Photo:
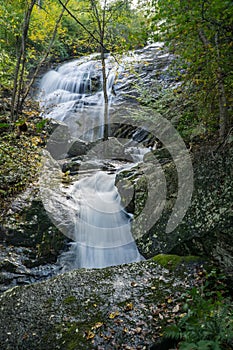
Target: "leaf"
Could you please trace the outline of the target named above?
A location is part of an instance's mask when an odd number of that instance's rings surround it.
[[[120,315],[118,314],[120,314],[118,310],[117,311],[110,313],[109,316],[110,319],[114,319],[116,317]]]
[[[164,319],[163,315],[159,313],[159,317],[162,321]]]
[[[180,308],[178,304],[172,309],[172,312],[177,313],[178,312]]]
[[[8,128],[11,126],[9,124],[5,123],[0,123],[0,128]]]
[[[98,322],[91,328],[92,330],[100,328],[103,324],[103,322]]]
[[[96,336],[95,335],[93,332],[89,331],[87,332],[86,333],[86,338],[87,340],[92,339]]]
[[[130,311],[133,310],[134,307],[132,302],[130,303],[129,303],[125,306],[124,310],[126,311]]]

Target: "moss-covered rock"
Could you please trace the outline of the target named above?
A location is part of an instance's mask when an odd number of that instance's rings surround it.
[[[233,158],[231,145],[214,151],[216,147],[209,145],[196,147],[190,155],[193,161],[194,181],[194,187],[191,205],[182,221],[171,233],[166,233],[166,226],[177,197],[177,174],[175,165],[171,159],[162,157],[160,149],[146,156],[147,161],[127,171],[120,173],[121,183],[125,182],[135,190],[130,205],[136,224],[132,225],[133,233],[142,254],[148,258],[160,253],[167,254],[209,256],[221,266],[225,272],[233,274],[233,252],[231,243],[233,238],[232,225],[233,221],[232,210],[232,170]],[[153,167],[153,157],[156,157],[163,172],[166,180],[166,203],[156,202],[156,195],[161,194],[160,185],[156,178],[156,170],[150,171]],[[154,203],[147,204],[149,194],[155,190]],[[155,220],[149,229],[145,230],[152,217],[156,217],[156,210],[158,210],[157,221]],[[124,205],[124,192],[119,188],[122,198],[122,202]],[[160,205],[164,205],[164,209],[160,210]]]
[[[30,188],[25,192],[18,196],[13,203],[5,218],[0,237],[1,241],[9,245],[28,247],[34,249],[35,255],[42,263],[44,258],[46,262],[53,261],[55,260],[59,252],[64,248],[65,238],[53,224],[50,220],[39,197],[39,190],[35,186]]]
[[[166,268],[174,270],[182,264],[189,264],[196,263],[201,261],[201,258],[196,256],[180,256],[172,254],[158,254],[151,259],[154,261],[155,261],[162,266]]]
[[[87,270],[83,269],[70,272],[40,283],[28,286],[14,288],[4,293],[0,298],[1,317],[0,322],[0,347],[7,350],[22,349],[36,349],[40,350],[55,349],[71,350],[84,349],[126,349],[129,344],[133,348],[143,349],[153,343],[159,337],[163,327],[182,311],[177,305],[177,300],[185,290],[195,284],[196,271],[195,266],[185,269],[178,277],[172,272],[164,268],[155,261],[145,261],[138,263],[102,269]]]

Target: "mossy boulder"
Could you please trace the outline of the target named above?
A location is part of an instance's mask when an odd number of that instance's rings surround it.
[[[56,261],[57,256],[64,247],[67,241],[64,235],[54,226],[45,210],[39,195],[39,189],[35,186],[30,188],[15,199],[5,217],[0,234],[0,242],[9,245],[21,247],[32,248],[31,253],[34,252],[34,263],[37,264],[52,262]]]
[[[190,265],[177,277],[175,273],[164,268],[155,261],[143,261],[143,262],[100,269],[86,270],[82,269],[66,273],[46,281],[28,286],[14,288],[4,293],[0,298],[1,317],[0,322],[0,347],[8,350],[21,349],[36,349],[40,350],[55,349],[71,350],[84,349],[127,349],[128,344],[133,348],[146,349],[159,338],[163,327],[182,311],[177,300],[185,290],[191,288],[196,282],[196,265]]]
[[[232,241],[233,237],[232,192],[232,167],[233,161],[232,146],[220,148],[208,144],[204,146],[197,146],[190,155],[193,161],[194,187],[191,204],[185,216],[177,227],[170,233],[166,233],[166,226],[170,216],[177,197],[177,174],[175,165],[168,155],[162,156],[161,150],[156,150],[147,155],[146,163],[141,163],[133,168],[120,173],[121,186],[119,190],[122,197],[122,204],[127,203],[137,223],[132,225],[133,234],[137,241],[141,253],[148,258],[160,254],[196,255],[201,256],[209,256],[226,272],[233,275],[233,254]],[[150,171],[150,166],[153,170],[153,160],[154,156],[159,163],[158,168],[162,169],[166,180],[166,203],[156,203],[156,196],[153,204],[147,205],[148,199],[151,191],[156,190],[159,196],[160,188],[154,172]],[[158,211],[157,219],[149,229],[145,230],[146,225],[155,214],[156,206]],[[126,187],[134,191],[130,203],[123,186],[124,182]],[[164,206],[163,210],[160,210],[159,204]]]

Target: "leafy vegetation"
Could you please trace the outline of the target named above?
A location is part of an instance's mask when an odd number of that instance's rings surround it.
[[[141,93],[139,99],[142,104],[153,108],[167,118],[172,120],[183,137],[188,139],[193,135],[214,135],[218,130],[221,141],[232,128],[233,49],[233,1],[207,0],[152,0],[134,8],[131,1],[65,0],[61,1],[53,0],[36,1],[14,0],[8,1],[0,0],[0,94],[2,98],[0,106],[0,183],[1,212],[3,216],[9,203],[16,194],[24,190],[36,177],[40,163],[40,146],[44,144],[46,122],[38,117],[39,112],[27,99],[32,85],[39,72],[40,68],[52,61],[59,61],[97,51],[101,53],[103,67],[105,54],[109,52],[115,53],[145,46],[150,35],[151,40],[163,40],[175,57],[172,75],[177,77],[178,85],[174,88],[161,89],[158,83],[146,90],[139,86]],[[203,286],[194,288],[181,297],[181,303],[173,306],[174,314],[177,314],[174,324],[166,330],[165,335],[180,341],[179,350],[231,349],[233,340],[233,324],[232,301],[225,293],[226,286],[219,282],[220,277],[216,275],[213,283],[210,277]],[[67,321],[65,325],[66,331],[62,336],[63,345],[73,348],[77,347],[77,324]],[[182,258],[177,256],[168,256],[158,255],[153,259],[164,267],[176,268],[180,263],[196,260],[195,257]],[[85,335],[85,341],[93,340],[94,332],[102,326],[102,320],[92,318],[93,327]],[[50,254],[50,244],[45,233],[38,249],[38,255]],[[71,296],[63,300],[63,304],[71,307],[76,301],[75,297]],[[123,310],[129,312],[133,310],[133,304],[128,302]],[[113,320],[119,315],[114,312],[108,317]],[[140,333],[142,329],[135,329],[135,334]],[[159,312],[159,317],[166,321]],[[179,312],[183,303],[183,311]],[[155,285],[150,289],[155,291]]]
[[[180,341],[179,346],[179,350],[211,350],[232,349],[233,341],[233,321],[232,300],[227,297],[226,292],[226,287],[224,284],[224,276],[217,275],[215,271],[212,271],[204,284],[200,287],[195,287],[186,293],[181,297],[184,301],[183,306],[183,313],[178,316],[175,323],[167,328],[165,332],[165,337],[176,339]]]
[[[46,136],[43,130],[41,130],[41,124],[40,119],[38,122],[38,110],[33,109],[28,112],[28,116],[24,115],[24,119],[18,120],[18,123],[11,123],[6,119],[2,117],[0,121],[0,181],[1,215],[3,215],[9,203],[16,194],[24,190],[35,178],[40,166],[40,145],[42,145]]]
[[[231,1],[220,1],[212,0],[208,1],[200,0],[183,1],[175,0],[170,0],[165,2],[162,0],[154,0],[151,7],[147,10],[151,20],[151,29],[153,38],[157,40],[161,40],[165,41],[171,51],[177,55],[176,66],[177,73],[185,84],[182,87],[182,94],[185,100],[191,100],[192,108],[190,117],[193,121],[197,120],[204,125],[207,131],[219,130],[220,137],[224,137],[228,132],[232,122],[232,89],[233,79],[232,72],[233,52],[232,48],[233,44],[233,5]],[[183,117],[187,119],[188,115]]]

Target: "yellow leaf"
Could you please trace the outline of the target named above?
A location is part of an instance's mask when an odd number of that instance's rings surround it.
[[[98,322],[92,327],[92,331],[93,329],[97,329],[99,328],[104,324],[102,322]]]
[[[177,305],[172,309],[172,313],[173,312],[175,313],[179,311],[179,305]]]
[[[125,311],[129,311],[133,309],[133,303],[131,302],[132,303],[128,303],[125,307]]]
[[[86,338],[87,340],[92,339],[96,336],[95,335],[93,332],[89,331],[87,332],[86,333]]]
[[[120,314],[119,311],[117,311],[110,313],[109,316],[110,319],[114,319],[116,317]]]

